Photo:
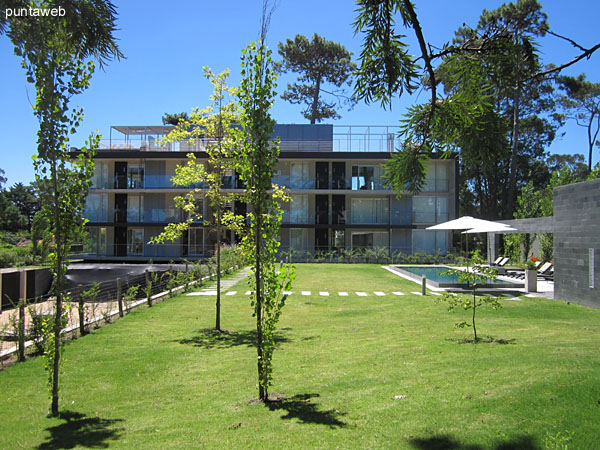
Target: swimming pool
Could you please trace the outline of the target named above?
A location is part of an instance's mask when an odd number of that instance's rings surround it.
[[[455,287],[466,288],[467,284],[459,281],[458,275],[454,274],[443,274],[442,272],[452,269],[447,266],[419,266],[395,265],[389,267],[394,271],[412,280],[420,283],[422,279],[422,275],[426,276],[428,284],[434,287],[442,288],[451,287]],[[495,280],[490,279],[482,285],[478,284],[478,287],[489,288],[522,288],[524,283],[517,283],[499,279]]]

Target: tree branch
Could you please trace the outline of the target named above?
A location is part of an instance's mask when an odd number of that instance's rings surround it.
[[[600,48],[600,44],[598,44],[593,47],[585,51],[577,57],[570,61],[566,63],[561,65],[536,74],[524,80],[524,81],[528,81],[532,79],[539,78],[543,77],[550,74],[559,72],[563,69],[572,65],[584,58],[589,58],[594,52]]]
[[[431,107],[429,115],[429,123],[431,123],[434,113],[437,95],[436,90],[436,80],[434,70],[431,63],[431,60],[418,18],[410,0],[403,0],[404,7],[408,13],[414,30],[418,40],[422,55],[423,60],[430,78],[431,96]]]
[[[547,33],[559,38],[563,39],[569,42],[575,47],[581,50],[582,51],[587,51],[587,49],[577,43],[573,40],[564,36],[563,36],[551,31],[548,31]]]

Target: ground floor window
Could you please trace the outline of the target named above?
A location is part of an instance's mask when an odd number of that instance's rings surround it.
[[[128,255],[142,255],[144,248],[144,230],[141,228],[129,228],[127,231],[127,251]]]
[[[352,249],[381,248],[389,248],[389,232],[352,232],[351,238],[352,244]]]
[[[413,253],[435,253],[436,251],[444,253],[447,252],[447,231],[413,230],[412,236],[413,244]]]
[[[345,249],[345,230],[332,230],[332,250],[340,250]]]
[[[188,232],[188,255],[204,255],[204,232],[203,228],[190,228]]]
[[[87,238],[84,244],[84,252],[88,254],[97,255],[106,255],[107,241],[107,229],[104,227],[89,227],[86,229],[87,233]]]
[[[300,252],[304,253],[304,252],[308,251],[308,229],[304,228],[296,229],[292,228],[290,231],[290,249],[296,252]]]

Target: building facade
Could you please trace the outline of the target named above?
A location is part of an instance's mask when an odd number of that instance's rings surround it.
[[[383,185],[383,164],[391,157],[391,153],[398,144],[394,127],[348,127],[328,125],[276,125],[274,134],[281,139],[281,152],[273,182],[289,189],[292,201],[282,205],[284,212],[280,235],[281,251],[293,250],[295,254],[373,248],[408,254],[419,253],[448,252],[451,247],[451,233],[444,231],[426,231],[425,227],[455,218],[457,209],[456,164],[455,159],[431,160],[427,168],[427,183],[419,195],[404,194],[400,197]],[[112,127],[110,137],[96,153],[95,175],[85,206],[88,237],[84,257],[88,260],[123,261],[158,261],[205,258],[212,255],[216,240],[215,231],[201,220],[195,223],[185,235],[175,242],[158,245],[150,244],[150,239],[163,231],[165,225],[185,219],[183,212],[175,207],[174,197],[185,193],[188,189],[174,186],[171,181],[177,165],[185,164],[187,153],[193,152],[199,161],[206,160],[205,142],[160,144],[160,139],[173,128],[168,126],[145,126],[141,127]],[[223,190],[231,192],[241,191],[242,186],[234,172],[223,178]],[[203,197],[199,195],[197,207],[206,221],[211,220],[212,212]],[[246,205],[236,202],[227,206],[238,213],[246,213]],[[235,243],[235,237],[230,231],[224,237],[226,242]]]

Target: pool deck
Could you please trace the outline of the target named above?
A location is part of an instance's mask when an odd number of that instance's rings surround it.
[[[537,283],[537,292],[533,293],[527,293],[524,287],[520,288],[508,287],[510,288],[480,288],[479,291],[483,292],[496,294],[511,293],[517,293],[523,296],[532,298],[541,297],[552,299],[554,298],[554,282],[545,280],[538,278]],[[434,292],[453,292],[457,293],[464,292],[472,292],[468,290],[454,287],[444,288],[435,287],[428,283],[426,288]],[[410,281],[420,284],[420,282],[401,273],[395,270],[389,265],[381,267],[394,274]],[[498,276],[498,279],[510,282],[515,282],[514,278],[503,276]],[[458,266],[454,268],[462,270],[466,270],[465,266],[462,267]]]

